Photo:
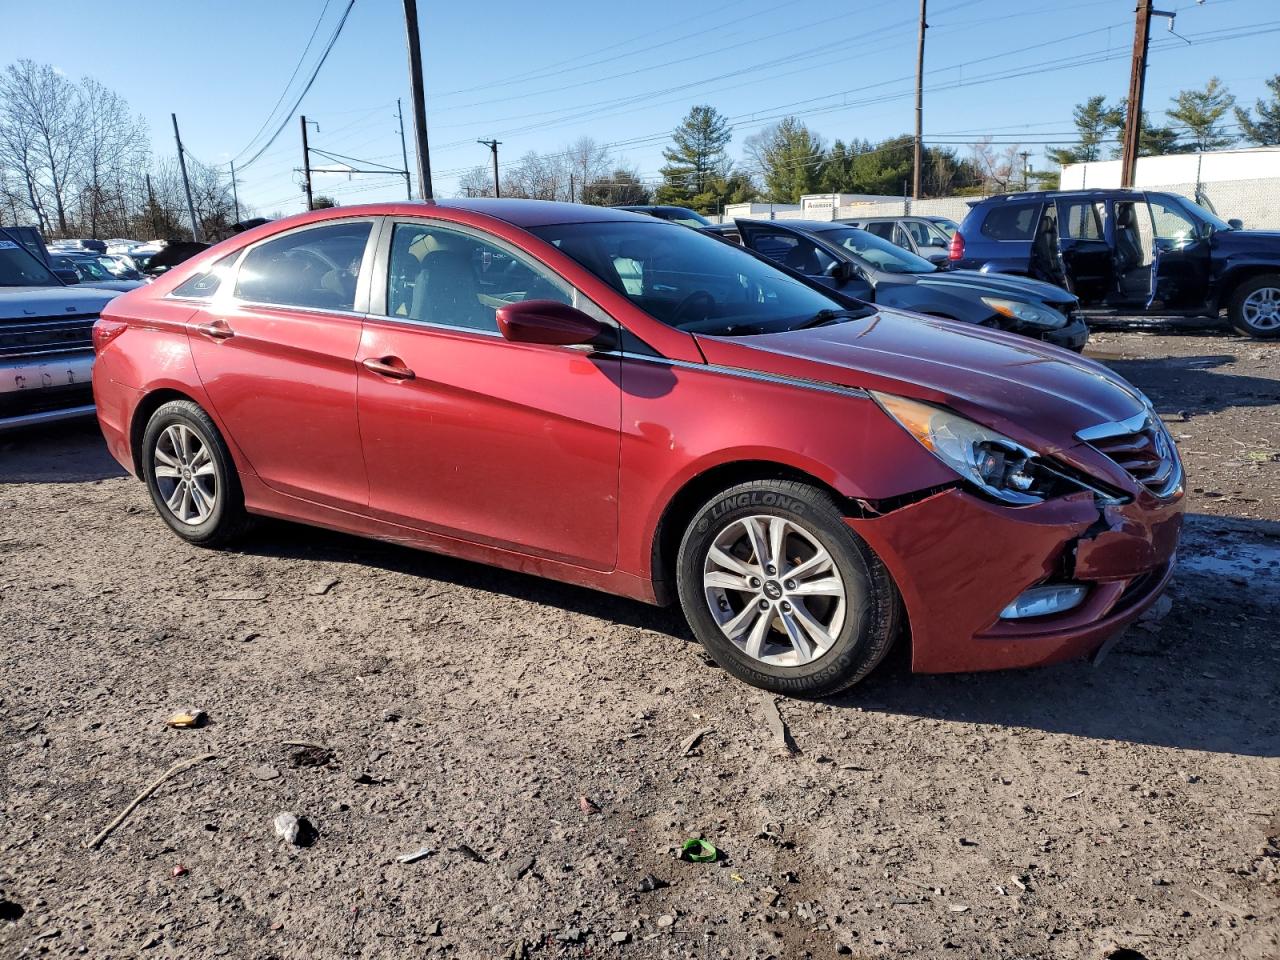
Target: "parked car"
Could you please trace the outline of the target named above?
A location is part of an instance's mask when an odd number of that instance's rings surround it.
[[[753,221],[741,219],[734,223],[708,228],[822,284],[831,286],[850,296],[887,306],[1017,333],[1080,352],[1088,340],[1088,330],[1075,297],[1055,286],[1026,278],[996,277],[972,271],[939,271],[933,264],[882,238],[839,222],[813,221]]]
[[[950,260],[957,267],[1032,276],[1056,283],[1077,294],[1085,308],[1103,313],[1217,317],[1224,307],[1231,327],[1243,335],[1259,338],[1280,337],[1280,232],[1245,231],[1238,220],[1224,221],[1212,212],[1175,193],[1124,190],[1091,190],[1024,193],[987,198],[974,204],[951,243]]]
[[[958,228],[958,224],[946,218],[927,216],[894,216],[866,218],[842,219],[835,221],[857,227],[906,249],[940,267],[948,265],[949,246],[951,237]]]
[[[0,430],[92,414],[91,371],[93,360],[91,332],[103,306],[116,295],[115,291],[64,285],[37,256],[0,231]]]
[[[110,271],[107,265],[102,262],[104,258],[93,255],[76,255],[69,253],[53,253],[50,258],[51,269],[60,280],[119,291],[127,291],[143,285],[142,280],[121,279]]]
[[[626,205],[613,208],[630,212],[646,214],[650,216],[696,228],[710,226],[711,222],[700,214],[686,207],[670,205]]]
[[[678,599],[696,635],[720,664],[749,683],[790,694],[827,695],[866,676],[909,623],[914,670],[933,672],[1032,666],[1091,653],[1156,600],[1169,578],[1183,511],[1182,467],[1170,437],[1143,395],[1105,367],[1025,338],[865,304],[708,234],[613,209],[525,200],[480,199],[321,209],[244,232],[111,303],[96,327],[98,417],[112,455],[145,482],[162,520],[182,539],[209,547],[233,541],[254,513],[291,519],[550,577],[658,604]]]

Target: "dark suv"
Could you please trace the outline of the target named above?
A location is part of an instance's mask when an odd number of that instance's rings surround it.
[[[1241,334],[1259,338],[1280,337],[1280,232],[1244,231],[1239,220],[1226,221],[1184,197],[1168,193],[1125,190],[1023,192],[976,201],[950,243],[949,257],[953,267],[1025,275],[1049,281],[1072,291],[1089,312],[1214,317],[1225,307],[1230,324]]]

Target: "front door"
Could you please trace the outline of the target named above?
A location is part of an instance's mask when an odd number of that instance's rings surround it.
[[[232,290],[220,290],[188,320],[188,338],[198,374],[215,411],[261,481],[277,491],[334,506],[365,508],[367,485],[357,420],[355,355],[359,344],[362,314],[355,312],[357,284],[364,271],[373,220],[336,221],[292,231],[251,246],[238,264]]]
[[[366,319],[357,357],[360,424],[370,483],[370,506],[376,516],[445,536],[603,570],[616,564],[621,400],[618,357],[592,355],[579,348],[513,343],[499,335],[495,310],[505,303],[537,298],[573,303],[581,297],[559,278],[502,240],[458,225],[413,219],[389,224],[384,237],[386,275],[374,277],[373,312]]]
[[[1169,309],[1174,310],[1198,308],[1206,302],[1211,259],[1210,242],[1206,229],[1171,198],[1150,195],[1148,201],[1154,234],[1149,309]]]
[[[1103,302],[1113,292],[1115,280],[1112,250],[1104,236],[1104,202],[1096,200],[1059,198],[1057,202],[1057,246],[1067,286],[1085,305]]]

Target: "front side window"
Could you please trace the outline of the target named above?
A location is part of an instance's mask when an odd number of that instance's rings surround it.
[[[237,276],[235,297],[249,302],[329,310],[353,311],[359,270],[371,229],[369,220],[332,223],[293,232],[262,243],[250,250],[242,262]]]
[[[981,229],[982,234],[994,240],[1005,241],[1020,241],[1031,240],[1034,234],[1040,211],[1040,203],[1003,203],[990,209]]]
[[[870,315],[873,307],[850,309],[844,301],[825,294],[738,247],[701,232],[659,222],[605,221],[530,227],[530,232],[557,248],[659,322],[685,331],[724,336],[763,334],[798,328],[840,317]]]
[[[459,230],[426,223],[399,223],[394,226],[388,267],[387,312],[392,317],[466,329],[497,333],[496,311],[504,305],[527,300],[552,300],[572,305],[572,289],[544,269],[512,254],[508,249]]]
[[[756,231],[751,244],[753,248],[771,259],[807,276],[818,277],[824,275],[835,262],[834,258],[821,249],[812,240],[787,233],[768,231]]]
[[[1198,224],[1179,204],[1150,196],[1149,203],[1156,239],[1188,240],[1198,236]]]

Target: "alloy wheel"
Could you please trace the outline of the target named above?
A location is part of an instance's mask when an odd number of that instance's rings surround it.
[[[157,440],[153,453],[153,470],[160,496],[169,512],[183,524],[196,525],[206,522],[213,513],[219,496],[217,472],[209,448],[196,431],[181,423],[173,423],[164,429]]]
[[[1272,331],[1280,329],[1280,288],[1265,286],[1252,291],[1244,300],[1241,309],[1243,320],[1250,328],[1260,331]]]
[[[710,611],[725,636],[749,657],[774,666],[802,666],[820,658],[834,645],[844,625],[847,610],[846,585],[832,557],[813,534],[798,523],[778,516],[758,515],[738,519],[727,525],[713,541],[704,563],[703,589]]]

